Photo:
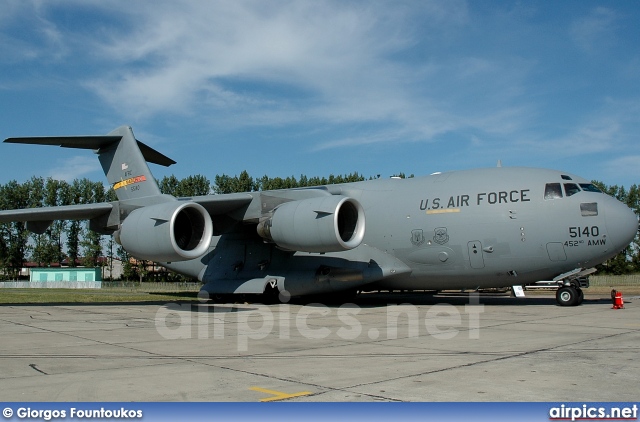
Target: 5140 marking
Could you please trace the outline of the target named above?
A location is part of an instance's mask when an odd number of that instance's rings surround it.
[[[569,227],[569,235],[571,238],[592,237],[597,237],[601,234],[598,226],[591,226],[589,227]]]

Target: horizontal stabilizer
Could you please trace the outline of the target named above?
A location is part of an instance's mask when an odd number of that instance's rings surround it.
[[[143,143],[136,140],[139,148],[142,154],[146,161],[152,163],[163,166],[168,167],[176,163],[176,162],[163,154]]]
[[[119,135],[102,135],[98,136],[82,136],[48,137],[18,137],[8,138],[3,142],[10,143],[59,146],[66,148],[72,148],[98,150],[109,147],[123,138]],[[136,140],[139,148],[145,160],[149,162],[167,167],[176,163],[175,161],[164,155],[156,150],[141,142]]]

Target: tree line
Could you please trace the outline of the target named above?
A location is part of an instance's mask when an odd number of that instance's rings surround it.
[[[614,257],[596,267],[601,274],[609,274],[620,275],[640,272],[640,239],[637,232],[633,242]],[[640,188],[635,184],[628,189],[623,186],[614,185],[608,186],[600,181],[592,181],[596,186],[605,193],[614,197],[625,204],[634,211],[636,215],[640,215]]]
[[[25,262],[29,260],[41,266],[47,266],[53,263],[60,264],[67,260],[70,266],[97,266],[103,254],[103,236],[86,229],[81,221],[54,221],[44,234],[36,234],[28,231],[24,222],[0,223],[0,263],[1,275],[8,279],[17,279],[20,270]],[[0,210],[96,203],[115,200],[115,196],[112,190],[107,190],[102,183],[90,181],[89,179],[77,179],[70,183],[49,178],[34,177],[21,184],[14,180],[0,186]]]
[[[124,249],[115,243],[111,236],[104,236],[90,230],[80,221],[55,221],[44,234],[36,234],[28,231],[25,222],[0,223],[0,278],[16,280],[25,262],[32,262],[45,267],[53,264],[73,266],[112,266],[113,260],[118,259],[123,262],[123,279],[140,281],[158,276],[149,270],[149,262],[133,262]],[[213,183],[202,174],[179,179],[172,175],[157,181],[161,192],[178,197],[184,197],[305,187],[354,182],[366,180],[364,176],[356,172],[349,174],[325,177],[269,177],[253,178],[246,170],[235,176],[216,175]],[[116,200],[115,192],[100,182],[94,182],[86,178],[77,179],[70,183],[49,178],[33,177],[22,184],[14,180],[0,186],[0,210],[108,202]],[[632,244],[616,256],[598,267],[600,273],[623,274],[640,272],[640,242],[637,236]],[[608,186],[600,182],[593,182],[604,192],[627,204],[640,216],[640,194],[638,186],[634,185],[627,189],[618,185]],[[180,276],[165,273],[161,276],[168,280],[179,280]],[[414,177],[399,173],[396,177]],[[380,178],[379,174],[368,179]]]

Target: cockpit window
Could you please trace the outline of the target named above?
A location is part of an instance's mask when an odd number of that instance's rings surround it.
[[[595,185],[591,184],[580,184],[581,189],[588,192],[596,192],[601,193],[601,189],[600,191]]]
[[[544,199],[553,199],[562,198],[563,196],[562,192],[561,185],[560,183],[547,183],[545,189]]]
[[[577,184],[570,183],[566,183],[564,184],[565,194],[568,198],[569,197],[581,191]]]
[[[561,178],[564,180],[572,180],[572,178],[570,176],[566,175],[561,175]]]

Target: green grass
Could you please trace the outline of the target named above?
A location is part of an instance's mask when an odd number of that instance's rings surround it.
[[[17,289],[4,288],[0,290],[0,304],[41,304],[64,303],[128,303],[151,302],[170,302],[197,301],[197,292],[189,291],[153,292],[138,291],[131,289],[47,289],[32,288]]]

